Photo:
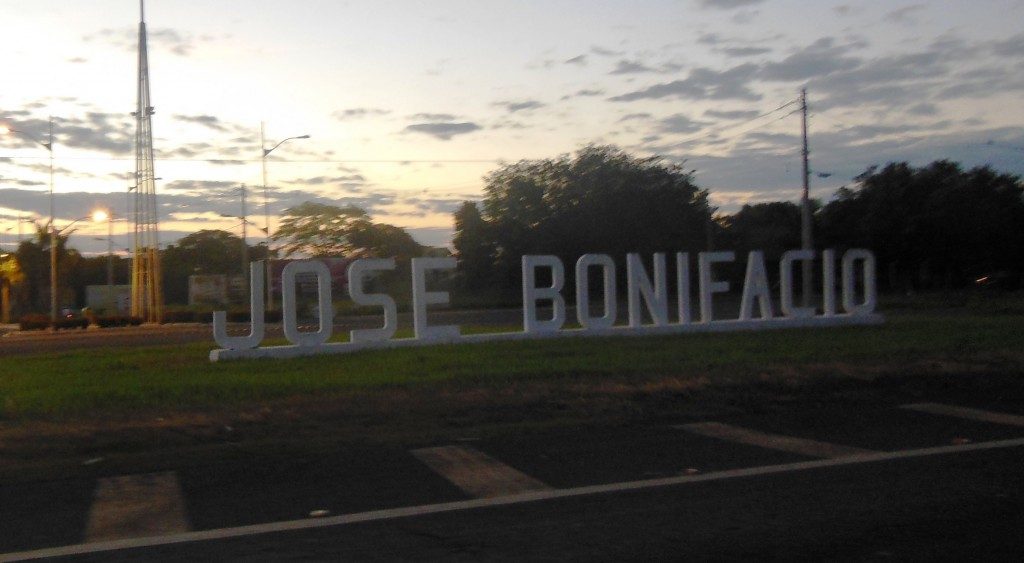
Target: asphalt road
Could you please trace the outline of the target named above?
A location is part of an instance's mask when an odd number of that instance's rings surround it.
[[[62,555],[75,560],[693,560],[1021,560],[1024,544],[1024,407],[1019,398],[994,397],[964,405],[824,405],[658,425],[521,430],[513,434],[470,436],[452,443],[381,446],[353,444],[318,452],[241,452],[219,463],[152,468],[172,477],[180,495],[184,529],[163,538],[107,543],[89,537],[107,477],[98,463],[95,476],[62,481],[0,485],[0,554],[0,560],[37,555]],[[510,488],[493,495],[478,487],[499,482]],[[60,551],[29,553],[25,550],[82,544]]]
[[[1024,552],[1024,497],[1021,490],[1022,449],[842,467],[532,503],[235,538],[72,557],[79,561],[184,560],[329,560],[352,561],[434,560],[453,561],[498,560],[506,561],[799,560],[952,560],[1019,561]]]

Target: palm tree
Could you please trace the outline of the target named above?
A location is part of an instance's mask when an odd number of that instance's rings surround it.
[[[2,254],[0,257],[0,317],[0,322],[5,323],[10,323],[10,314],[11,310],[10,297],[11,287],[22,282],[24,277],[16,256],[12,254]]]

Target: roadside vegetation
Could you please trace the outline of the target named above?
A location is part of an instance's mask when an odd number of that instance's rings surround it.
[[[862,378],[954,367],[965,370],[997,370],[1020,374],[1024,359],[1020,336],[1024,328],[1024,298],[1004,295],[994,299],[965,298],[958,303],[921,298],[887,302],[887,321],[883,326],[651,337],[580,338],[549,341],[499,342],[378,351],[288,360],[250,360],[210,363],[207,355],[213,344],[118,349],[105,348],[11,358],[0,363],[0,416],[7,421],[150,417],[170,413],[246,408],[281,401],[322,400],[325,396],[364,393],[431,394],[441,389],[472,389],[481,397],[514,393],[539,383],[550,393],[593,394],[610,385],[623,389],[687,389],[850,377]],[[466,331],[513,331],[516,327],[464,327]]]

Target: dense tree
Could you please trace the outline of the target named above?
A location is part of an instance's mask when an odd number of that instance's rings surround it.
[[[845,188],[819,213],[824,245],[870,248],[879,259],[880,276],[890,287],[907,289],[934,286],[961,286],[983,276],[996,273],[1020,273],[1024,254],[1024,212],[1023,187],[1019,177],[997,173],[987,166],[965,171],[950,161],[938,161],[921,168],[915,168],[906,163],[891,163],[880,169],[872,167],[857,178],[858,185],[853,189]]]
[[[424,247],[418,243],[402,228],[389,224],[364,222],[356,225],[349,237],[356,256],[393,257],[399,260],[404,260],[423,255]]]
[[[12,288],[22,283],[24,277],[16,256],[12,254],[2,254],[0,257],[0,322],[7,323],[11,322],[11,292]]]
[[[777,261],[783,252],[801,247],[801,211],[799,205],[791,202],[770,202],[745,205],[735,214],[724,217],[722,221],[725,232],[723,247],[742,252],[753,250],[762,250],[769,261]]]
[[[165,297],[165,302],[182,304],[188,302],[188,278],[192,275],[218,274],[227,275],[242,275],[242,238],[222,230],[202,230],[182,238],[175,244],[170,245],[162,252],[161,267]],[[247,247],[248,259],[252,261],[265,259],[267,255],[265,244]]]
[[[455,235],[460,240],[463,273],[468,273],[467,268],[479,268],[479,260],[491,260],[497,279],[507,284],[515,284],[519,278],[521,256],[525,254],[556,254],[570,265],[583,253],[606,253],[621,261],[627,252],[650,252],[696,250],[703,247],[712,212],[707,199],[707,192],[696,188],[690,175],[678,166],[664,164],[659,157],[634,157],[614,147],[589,145],[574,155],[535,161],[523,161],[505,166],[487,175],[482,211],[483,227],[473,223],[472,209],[462,206]],[[480,251],[473,255],[462,253],[471,247]]]
[[[308,202],[285,210],[281,223],[273,238],[283,242],[284,255],[303,254],[319,257],[339,257],[356,258],[369,256],[407,258],[422,255],[423,249],[404,229],[391,225],[372,222],[365,210],[355,206],[340,207],[321,203]]]
[[[15,255],[25,278],[25,283],[19,286],[14,293],[19,312],[49,312],[50,308],[49,296],[50,290],[50,247],[51,239],[47,225],[37,225],[34,239],[21,241]],[[72,288],[76,286],[76,277],[82,258],[78,251],[66,248],[68,233],[57,234],[57,258],[58,306],[73,305],[76,299]]]
[[[107,284],[108,257],[103,255],[88,257],[82,257],[73,271],[68,273],[68,284],[74,292],[74,303],[79,305],[86,304],[86,288],[90,285],[103,285]],[[130,283],[131,260],[115,256],[113,260],[114,272],[114,285]]]
[[[492,273],[491,269],[494,261],[494,247],[488,233],[488,226],[482,217],[476,202],[464,202],[454,214],[454,223],[455,231],[453,242],[459,272],[465,285],[471,287],[481,287],[490,281]]]
[[[801,248],[801,210],[799,205],[791,202],[769,202],[744,205],[737,213],[720,217],[718,225],[721,229],[717,244],[721,248],[735,251],[739,260],[731,265],[721,267],[734,283],[739,283],[745,273],[745,262],[743,258],[749,251],[758,250],[763,251],[766,260],[770,263],[777,262],[785,251]],[[769,279],[775,281],[778,277],[778,268],[769,268],[768,273]]]

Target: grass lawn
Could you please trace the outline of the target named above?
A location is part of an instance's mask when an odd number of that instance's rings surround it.
[[[928,365],[956,365],[1020,371],[1024,357],[1024,315],[954,311],[894,311],[883,326],[664,336],[658,337],[585,338],[457,345],[378,351],[287,360],[250,360],[210,363],[207,358],[211,344],[70,352],[20,357],[0,363],[0,421],[65,420],[111,416],[120,417],[235,407],[277,401],[372,392],[415,392],[439,388],[476,389],[481,393],[499,393],[534,383],[579,390],[614,385],[642,388],[669,384],[689,388],[792,379],[812,373],[816,378],[925,370]]]
[[[880,326],[642,337],[582,338],[451,345],[364,352],[286,360],[247,360],[212,363],[207,358],[215,343],[73,351],[9,357],[0,362],[0,482],[73,475],[93,470],[112,474],[146,471],[259,452],[314,453],[345,442],[434,443],[493,432],[499,434],[554,426],[676,423],[726,413],[853,401],[866,403],[929,400],[969,403],[971,397],[1005,399],[1017,409],[1024,396],[1024,302],[1018,297],[993,301],[903,300],[885,306],[886,323]],[[95,459],[105,459],[101,467],[89,465]],[[466,331],[503,329],[464,327]]]

